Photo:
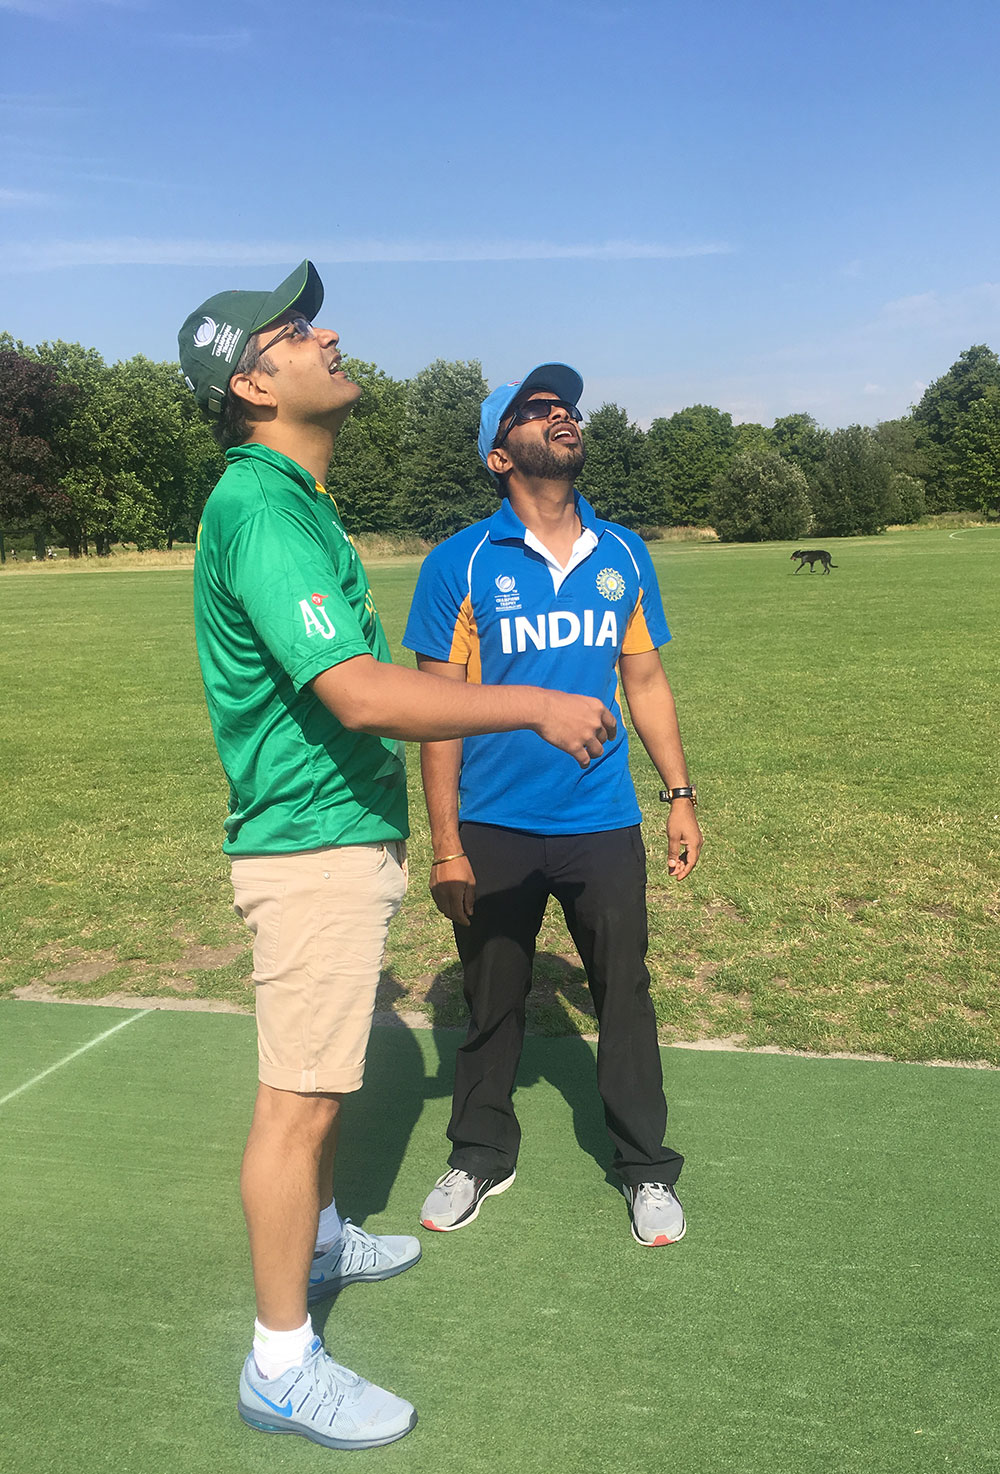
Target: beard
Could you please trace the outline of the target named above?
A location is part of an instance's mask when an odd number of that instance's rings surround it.
[[[507,451],[517,471],[523,476],[551,480],[575,480],[585,464],[585,451],[581,440],[571,446],[551,445],[547,435],[544,442],[537,441],[515,447],[508,442]]]

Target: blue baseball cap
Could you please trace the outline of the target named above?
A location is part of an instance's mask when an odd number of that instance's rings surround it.
[[[512,381],[497,388],[484,400],[481,407],[480,426],[477,444],[479,456],[485,465],[495,442],[501,422],[515,400],[534,390],[548,390],[570,405],[577,405],[583,391],[583,379],[577,371],[566,364],[549,363],[537,366],[521,381]]]

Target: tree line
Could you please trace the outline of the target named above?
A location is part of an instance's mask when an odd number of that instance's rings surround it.
[[[712,526],[725,541],[870,534],[944,510],[1000,516],[1000,358],[986,345],[973,345],[929,388],[908,415],[876,424],[827,431],[805,412],[783,416],[771,426],[732,423],[731,415],[709,405],[693,405],[641,428],[615,403],[604,403],[586,422],[587,462],[578,484],[602,516],[638,529],[683,525]],[[30,537],[38,557],[54,542],[74,556],[109,553],[113,543],[132,542],[141,550],[193,541],[202,507],[225,462],[175,364],[138,357],[108,365],[95,349],[58,341],[30,347],[0,333],[0,546]],[[497,493],[475,450],[479,406],[488,391],[479,362],[437,360],[409,380],[395,379],[370,362],[344,360],[364,392],[338,443],[328,485],[349,527],[360,532],[403,532],[436,541],[495,510]]]

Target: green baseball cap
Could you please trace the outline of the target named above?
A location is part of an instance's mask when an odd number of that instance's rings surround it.
[[[220,293],[208,299],[187,318],[178,335],[180,364],[187,384],[203,411],[213,417],[221,414],[230,379],[250,337],[294,308],[311,322],[320,310],[324,294],[322,282],[314,265],[306,259],[272,292],[232,290]]]

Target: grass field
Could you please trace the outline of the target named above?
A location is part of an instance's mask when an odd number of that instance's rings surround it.
[[[609,1151],[593,1082],[593,1049],[579,1037],[533,1038],[526,1045],[517,1104],[526,1134],[516,1185],[463,1234],[423,1234],[424,1260],[397,1281],[350,1288],[316,1318],[334,1355],[413,1400],[422,1421],[402,1443],[357,1455],[357,1468],[431,1474],[654,1474],[677,1467],[691,1474],[984,1474],[1000,1468],[996,1307],[1000,1284],[995,1237],[997,1072],[666,1050],[671,1138],[688,1156],[682,1188],[691,1228],[681,1245],[648,1253],[630,1239],[622,1197],[604,1180]],[[236,1381],[254,1316],[235,1176],[255,1078],[251,1018],[9,1003],[0,1035],[0,1230],[4,1247],[0,1463],[13,1474],[108,1470],[120,1474],[270,1474],[340,1468],[340,1456],[292,1438],[266,1438],[235,1418]],[[365,1091],[349,1100],[337,1195],[344,1209],[373,1228],[412,1231],[421,1198],[442,1166],[454,1033],[393,1029],[375,1031]]]
[[[996,716],[1000,684],[995,653],[1000,530],[910,530],[830,544],[838,568],[828,577],[794,573],[787,546],[651,544],[675,638],[664,659],[677,694],[707,842],[701,866],[681,887],[667,879],[657,779],[640,752],[634,762],[650,856],[651,969],[663,1041],[725,1036],[752,1046],[879,1053],[905,1060],[1000,1060],[1000,1009],[995,974],[1000,914],[996,874],[1000,834]],[[32,988],[89,998],[117,993],[250,1002],[248,942],[233,915],[220,843],[225,789],[208,730],[192,642],[189,571],[79,573],[50,566],[0,579],[0,756],[6,781],[0,857],[0,991]],[[457,1024],[463,1016],[449,931],[426,897],[428,849],[416,761],[412,761],[412,895],[393,931],[382,1006],[424,1012],[437,1024]],[[548,1034],[593,1028],[587,993],[560,916],[552,914],[544,927],[531,1025]],[[375,563],[372,580],[390,639],[400,637],[418,560]]]

